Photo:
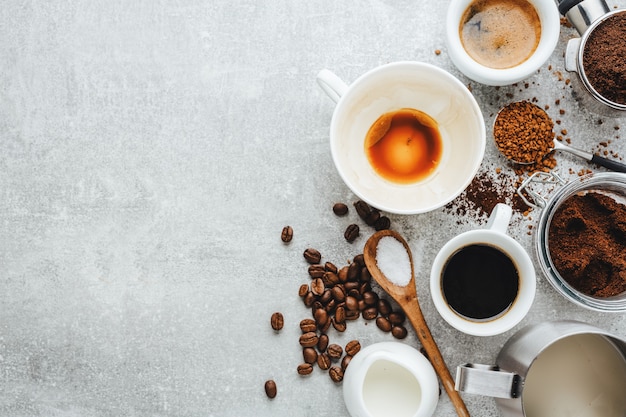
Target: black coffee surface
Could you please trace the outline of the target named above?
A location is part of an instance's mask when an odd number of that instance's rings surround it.
[[[463,316],[470,319],[487,319],[495,317],[507,310],[511,306],[517,295],[519,287],[519,278],[517,269],[509,256],[492,246],[481,244],[474,244],[460,249],[450,258],[444,268],[442,282],[442,288],[445,299],[452,309]]]

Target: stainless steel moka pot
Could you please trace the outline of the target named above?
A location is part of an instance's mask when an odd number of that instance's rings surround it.
[[[614,117],[626,117],[626,105],[611,101],[604,97],[595,90],[585,73],[583,62],[583,55],[586,43],[590,35],[600,24],[618,13],[622,13],[626,11],[621,9],[611,11],[604,0],[557,0],[559,11],[575,28],[580,36],[570,40],[567,45],[565,56],[565,70],[577,73],[573,81],[574,93],[576,100],[580,101],[585,107],[597,114]]]

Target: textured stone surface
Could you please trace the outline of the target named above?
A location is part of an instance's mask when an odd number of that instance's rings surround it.
[[[304,379],[295,372],[301,360],[298,321],[310,315],[297,296],[298,287],[307,280],[303,249],[315,246],[327,259],[340,265],[362,250],[368,229],[351,245],[342,238],[346,225],[359,221],[353,208],[347,217],[336,217],[331,210],[333,203],[356,201],[333,168],[327,137],[334,103],[316,86],[315,74],[326,66],[348,82],[377,65],[399,60],[419,60],[440,66],[470,85],[485,115],[489,135],[496,110],[511,101],[534,98],[561,122],[575,146],[593,151],[601,140],[611,139],[610,149],[625,156],[624,119],[605,119],[590,113],[573,100],[562,58],[567,40],[576,34],[564,26],[556,52],[535,76],[516,86],[497,88],[475,84],[457,72],[446,53],[443,25],[448,2],[395,0],[349,1],[148,1],[53,0],[42,2],[5,0],[0,9],[0,416],[347,416],[341,389],[318,369]],[[404,234],[413,248],[419,297],[425,316],[451,370],[467,361],[492,363],[501,345],[517,330],[486,339],[461,334],[441,320],[430,301],[427,278],[436,251],[454,234],[484,225],[485,215],[460,215],[444,209],[416,216],[391,216],[393,228]],[[593,313],[566,302],[539,273],[536,302],[522,325],[555,318],[581,319],[626,336],[626,316]],[[357,337],[363,346],[392,338],[362,320],[349,324],[346,334],[331,333],[331,343],[343,344]],[[525,218],[516,212],[510,233],[531,251],[529,228],[539,216],[536,212]],[[493,399],[466,396],[468,407],[475,416],[497,416]],[[492,172],[500,166],[508,177],[515,177],[490,141],[481,172]],[[568,179],[587,164],[562,153],[556,170]],[[276,334],[268,323],[274,310],[284,313],[285,329]],[[268,378],[277,381],[278,397],[269,401],[262,388]],[[456,415],[444,392],[435,415]],[[283,225],[293,226],[294,240],[287,246],[279,240]],[[419,346],[413,330],[403,343]],[[624,0],[609,5],[626,7]]]

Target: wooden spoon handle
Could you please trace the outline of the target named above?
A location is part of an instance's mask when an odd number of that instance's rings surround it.
[[[463,417],[471,417],[460,395],[454,388],[455,384],[453,379],[446,365],[439,349],[435,342],[424,318],[418,303],[415,301],[410,303],[406,303],[405,313],[414,328],[421,343],[425,350],[429,360],[432,364],[457,412],[458,416]]]

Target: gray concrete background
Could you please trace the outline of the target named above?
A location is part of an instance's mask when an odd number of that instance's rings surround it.
[[[347,218],[336,218],[330,208],[336,200],[350,204],[356,200],[336,173],[329,154],[328,131],[334,103],[316,86],[315,74],[326,66],[348,82],[375,66],[398,60],[420,60],[445,68],[471,87],[483,111],[490,135],[494,112],[511,101],[536,98],[567,131],[573,145],[594,151],[601,140],[612,139],[609,149],[626,156],[624,119],[603,119],[574,102],[562,62],[566,41],[577,34],[563,26],[557,50],[536,75],[516,86],[497,88],[472,83],[455,69],[446,52],[443,24],[448,2],[395,0],[343,1],[174,0],[170,1],[53,0],[44,2],[5,0],[0,8],[0,416],[346,416],[341,389],[318,369],[307,379],[295,374],[301,359],[298,322],[309,314],[297,296],[298,286],[307,281],[303,249],[315,246],[328,260],[341,265],[361,251],[369,230],[351,245],[341,237],[348,223],[359,222],[353,209]],[[405,235],[414,251],[418,291],[424,314],[450,368],[468,361],[492,363],[502,344],[521,326],[555,318],[584,320],[626,337],[626,316],[591,312],[571,304],[556,293],[539,272],[535,305],[520,326],[500,336],[481,338],[460,334],[440,319],[429,297],[427,276],[436,251],[453,235],[485,224],[485,216],[472,210],[461,217],[448,208],[421,215],[391,216],[393,228]],[[342,345],[355,338],[365,345],[393,338],[361,320],[349,324],[346,334],[331,333],[331,340]],[[505,177],[514,179],[514,174],[489,141],[481,172],[491,175],[499,167]],[[510,233],[531,251],[529,228],[538,216],[515,214]],[[465,396],[473,416],[497,416],[492,399]],[[561,153],[556,171],[571,180],[586,163]],[[282,311],[287,325],[278,335],[271,330],[268,319],[274,311]],[[441,417],[456,415],[445,393],[435,414]],[[262,386],[271,377],[278,383],[278,397],[269,401]],[[287,246],[280,241],[281,228],[289,223],[294,229],[294,240]],[[404,343],[419,346],[412,329]],[[612,6],[626,7],[622,0],[608,2]]]

